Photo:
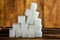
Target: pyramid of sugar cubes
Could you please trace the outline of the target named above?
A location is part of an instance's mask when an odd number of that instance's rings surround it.
[[[33,2],[30,4],[30,8],[25,10],[25,15],[23,16],[18,16],[18,23],[14,23],[12,27],[12,28],[9,29],[9,37],[19,37],[26,38],[24,37],[28,38],[27,37],[29,38],[42,37],[42,33],[41,29],[42,31],[42,26],[41,21],[42,21],[39,17],[38,19],[39,13],[40,12],[36,11],[37,7],[37,4]]]

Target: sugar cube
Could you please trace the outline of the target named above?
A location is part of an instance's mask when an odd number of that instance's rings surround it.
[[[9,37],[15,37],[15,30],[11,29],[9,29]]]
[[[28,38],[35,38],[35,31],[28,31]]]
[[[33,17],[28,17],[27,20],[28,25],[29,24],[33,24],[34,20],[33,21]]]
[[[21,30],[23,31],[27,31],[28,29],[28,24],[26,23],[22,24],[21,25]]]
[[[26,9],[25,11],[25,15],[28,16],[30,16],[31,18],[32,14],[32,11],[30,9]]]
[[[21,37],[22,35],[22,33],[20,29],[16,29],[16,37]]]
[[[34,25],[29,25],[29,31],[36,31],[34,29]]]
[[[31,12],[33,13],[33,18],[34,20],[38,19],[39,12],[35,11]]]
[[[39,25],[40,25],[42,21],[43,20],[39,18],[35,20],[34,23],[34,24]]]
[[[25,16],[18,16],[18,23],[25,23]]]
[[[13,26],[13,28],[14,30],[19,29],[21,28],[21,24],[14,23]]]
[[[37,7],[37,4],[32,2],[30,6],[30,10],[35,11],[36,11]]]
[[[38,10],[36,13],[36,17],[38,18],[39,14]]]
[[[28,31],[22,31],[22,37],[25,38],[23,37],[28,37],[27,33],[28,35]]]
[[[41,31],[42,29],[42,25],[34,25],[34,30],[37,31]]]
[[[36,31],[36,37],[42,37],[42,31]]]

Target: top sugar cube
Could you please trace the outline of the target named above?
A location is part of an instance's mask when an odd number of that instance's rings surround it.
[[[18,16],[18,23],[25,23],[25,16]]]
[[[30,10],[36,11],[37,7],[37,4],[32,2],[30,6]]]

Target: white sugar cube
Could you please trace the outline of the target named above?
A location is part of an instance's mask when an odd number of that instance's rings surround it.
[[[34,30],[37,31],[41,31],[42,29],[42,25],[34,25]]]
[[[14,23],[13,25],[13,29],[16,30],[17,29],[21,29],[21,24]]]
[[[18,23],[25,23],[25,16],[18,16]]]
[[[38,10],[36,13],[36,17],[38,18],[39,14]]]
[[[22,31],[22,37],[25,38],[23,37],[28,37],[27,33],[28,35],[28,31]]]
[[[32,12],[32,16],[28,16],[27,19],[27,23],[29,24],[33,24],[34,22],[34,20],[38,19],[39,12],[33,11]],[[30,15],[30,14],[29,13],[29,15]]]
[[[40,31],[36,31],[36,37],[42,37],[42,32]]]
[[[15,37],[15,30],[11,29],[9,29],[9,37]]]
[[[28,24],[26,22],[25,24],[21,24],[21,30],[23,31],[27,31],[28,29]]]
[[[21,37],[22,35],[22,33],[20,29],[16,29],[16,37]]]
[[[35,20],[34,23],[34,24],[39,25],[40,25],[42,21],[43,20],[39,18]]]
[[[36,31],[34,29],[34,25],[29,25],[29,31]]]
[[[34,20],[38,19],[39,12],[35,11],[32,12],[33,16],[32,15],[33,19]]]
[[[36,19],[34,22],[34,27],[35,31],[37,31],[42,30],[42,26],[41,21],[43,20],[39,19]]]
[[[25,11],[25,15],[28,16],[30,16],[31,18],[32,14],[32,11],[30,9],[26,9]]]
[[[27,20],[28,25],[29,24],[33,24],[34,20],[33,21],[33,17],[28,17]]]
[[[35,11],[36,11],[37,7],[37,4],[32,2],[30,6],[30,10]]]
[[[35,31],[28,31],[28,38],[35,38]]]
[[[21,24],[14,23],[13,26],[13,31],[14,29],[16,33],[16,37],[20,37],[21,35],[21,30],[20,32],[21,28]]]
[[[17,24],[16,26],[17,23],[14,23],[12,27],[13,27],[14,31],[17,27]]]

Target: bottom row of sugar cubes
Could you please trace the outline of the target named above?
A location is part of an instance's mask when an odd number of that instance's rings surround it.
[[[22,35],[21,33],[22,38],[26,38],[26,37],[30,38],[41,37],[42,37],[42,32],[41,31],[37,32],[39,31],[36,32],[34,31],[22,31]]]
[[[14,36],[19,37],[26,38],[24,37],[33,38],[38,37],[42,37],[42,32],[40,31],[35,31],[37,32],[30,30],[26,31],[16,30],[16,31],[12,29],[10,29],[9,32],[9,37],[16,37]]]

